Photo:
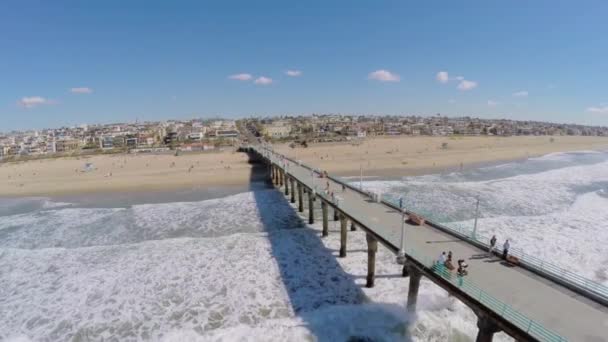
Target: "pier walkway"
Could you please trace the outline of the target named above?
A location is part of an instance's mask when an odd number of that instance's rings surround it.
[[[489,257],[487,249],[443,230],[431,223],[419,226],[408,223],[402,225],[404,214],[397,207],[376,201],[367,194],[350,186],[345,187],[343,182],[332,178],[319,178],[320,174],[303,165],[260,146],[248,146],[249,151],[256,154],[266,163],[276,185],[282,187],[292,202],[299,201],[299,210],[303,212],[303,193],[307,195],[310,210],[309,221],[315,221],[314,203],[321,202],[323,224],[327,226],[328,207],[334,209],[341,222],[341,257],[346,256],[347,233],[346,229],[347,219],[357,228],[365,230],[368,236],[368,286],[373,286],[375,255],[378,241],[394,253],[398,253],[404,226],[406,259],[403,274],[410,277],[410,287],[408,295],[408,309],[415,310],[417,294],[420,277],[425,276],[471,307],[478,317],[479,334],[476,341],[491,341],[495,332],[502,331],[521,341],[608,341],[608,308],[602,303],[562,285],[548,277],[521,266],[513,266],[501,260],[497,256]],[[457,259],[465,259],[469,266],[469,275],[461,278],[436,266],[435,261],[442,251],[453,251],[455,265]],[[323,192],[328,181],[337,199],[332,199]]]

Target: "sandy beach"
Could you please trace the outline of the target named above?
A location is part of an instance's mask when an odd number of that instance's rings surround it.
[[[143,191],[227,185],[244,185],[250,181],[251,167],[245,154],[232,151],[214,153],[183,154],[179,156],[168,154],[159,155],[149,154],[134,155],[128,154],[48,159],[0,164],[0,195],[14,196],[29,195],[61,195],[94,192],[117,191]],[[88,171],[86,167],[87,163],[91,164]]]
[[[539,156],[555,152],[564,152],[590,150],[603,150],[608,148],[608,137],[561,136],[557,137],[538,136],[496,137],[481,136],[475,137],[455,137],[382,137],[367,139],[360,143],[315,144],[306,148],[290,148],[287,144],[275,147],[276,151],[341,176],[359,176],[362,167],[364,176],[395,177],[451,171],[476,167],[484,164],[505,162]]]
[[[247,185],[252,177],[251,167],[245,154],[232,151],[225,152],[173,155],[102,155],[89,157],[48,159],[23,162],[0,163],[0,196],[45,196],[112,191],[145,191],[229,185]],[[553,152],[608,149],[608,138],[596,137],[555,137],[553,142],[547,137],[416,137],[370,138],[359,144],[346,143],[336,144],[318,144],[305,148],[291,149],[287,144],[276,146],[276,150],[339,175],[358,176],[361,165],[366,176],[395,177],[447,171],[461,168],[471,168],[481,164],[523,159]],[[87,171],[86,163],[91,165]]]

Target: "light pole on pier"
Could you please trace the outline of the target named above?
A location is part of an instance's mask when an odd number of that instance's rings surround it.
[[[397,263],[403,265],[405,262],[405,253],[404,249],[405,239],[405,214],[406,210],[403,206],[403,199],[402,195],[399,199],[399,206],[402,214],[401,221],[401,232],[400,247],[396,259]]]

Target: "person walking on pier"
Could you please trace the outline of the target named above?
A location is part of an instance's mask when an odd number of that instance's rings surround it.
[[[495,248],[497,240],[496,236],[494,234],[490,240],[489,255],[490,259],[493,256],[493,252]]]
[[[440,255],[436,263],[436,270],[440,275],[444,273],[446,258],[446,253],[444,250]]]
[[[510,243],[508,239],[507,239],[503,245],[503,251],[502,258],[506,260],[507,258],[510,246]]]
[[[439,262],[440,264],[444,264],[446,260],[446,253],[444,250],[439,257]]]
[[[445,261],[444,265],[447,270],[444,275],[447,279],[450,279],[451,277],[451,273],[455,268],[452,261],[452,255],[451,250],[448,254],[447,260]]]

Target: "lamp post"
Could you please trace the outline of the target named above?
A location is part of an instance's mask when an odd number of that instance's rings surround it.
[[[402,265],[405,264],[405,253],[404,249],[405,239],[405,213],[406,211],[404,207],[403,209],[403,198],[402,195],[399,199],[399,206],[402,214],[401,221],[401,232],[400,247],[396,259],[397,263]]]

